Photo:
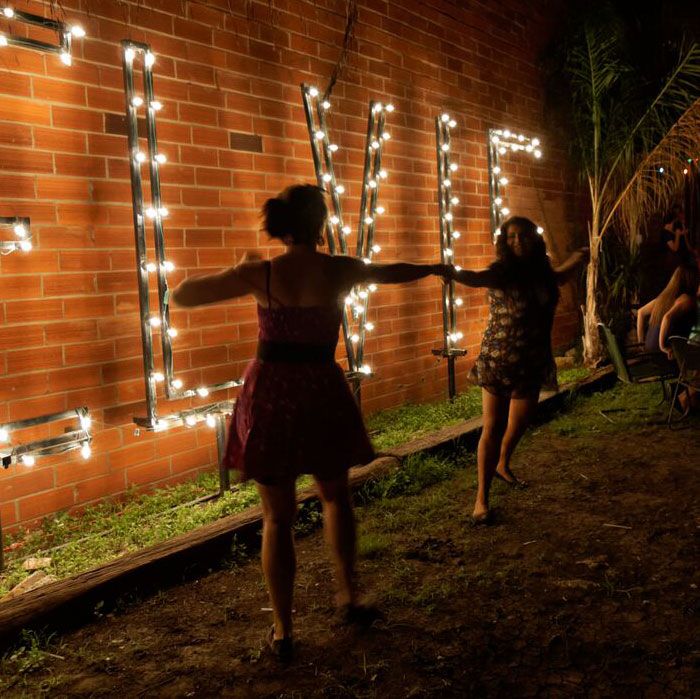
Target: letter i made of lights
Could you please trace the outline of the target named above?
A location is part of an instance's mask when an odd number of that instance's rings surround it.
[[[30,223],[30,219],[25,217],[0,217],[0,230],[9,229],[14,237],[10,239],[3,239],[5,236],[0,232],[0,254],[6,255],[18,250],[26,252],[32,250],[32,237]]]
[[[520,133],[515,133],[507,129],[488,129],[488,157],[489,179],[490,219],[494,243],[500,233],[499,227],[511,212],[505,204],[503,188],[510,182],[503,174],[501,164],[501,157],[511,153],[525,152],[537,159],[542,157],[539,138],[528,138]],[[545,230],[538,226],[538,231],[541,235]]]
[[[458,168],[456,163],[451,162],[451,131],[457,124],[446,112],[435,119],[438,190],[439,224],[441,264],[454,265],[454,243],[461,238],[460,232],[454,229],[454,217],[453,208],[459,204],[459,199],[454,194],[453,177]],[[452,281],[442,284],[443,346],[432,351],[434,355],[447,358],[448,380],[448,394],[450,399],[455,398],[456,392],[455,357],[466,355],[466,350],[456,346],[463,336],[456,326],[457,308],[463,304],[461,297],[455,297],[455,283]]]
[[[87,407],[82,407],[71,410],[8,423],[0,424],[0,456],[2,467],[7,469],[12,463],[27,467],[33,467],[38,458],[60,454],[79,449],[85,461],[91,457],[91,419]],[[63,433],[55,436],[23,443],[15,443],[14,435],[28,429],[69,420],[76,420],[78,424],[64,429]],[[4,568],[2,533],[2,524],[0,520],[0,572]]]
[[[330,102],[321,96],[317,88],[302,84],[301,89],[318,186],[330,193],[333,211],[327,222],[326,233],[330,253],[348,255],[350,248],[347,238],[352,234],[352,228],[344,221],[340,196],[345,192],[345,187],[336,180],[333,156],[338,150],[338,146],[331,142],[326,116],[331,108]],[[369,265],[374,257],[382,249],[375,241],[376,222],[378,217],[385,213],[384,207],[378,204],[378,195],[381,181],[387,178],[387,172],[382,166],[382,156],[384,143],[390,139],[390,134],[385,128],[387,115],[394,111],[393,105],[370,101],[365,146],[365,155],[355,251],[355,255]],[[359,379],[371,375],[371,367],[364,362],[364,348],[366,333],[373,331],[374,325],[366,319],[370,294],[376,291],[376,284],[354,288],[345,300],[345,309],[342,325],[348,363],[348,378],[353,381],[356,395],[359,396]]]
[[[85,30],[78,24],[71,25],[55,20],[17,10],[8,5],[0,8],[0,16],[6,19],[56,32],[60,42],[56,45],[33,39],[11,34],[0,33],[0,48],[14,46],[36,50],[43,52],[57,54],[64,65],[68,66],[72,65],[72,42],[74,38],[81,39],[86,36]]]
[[[153,69],[156,59],[148,44],[122,40],[125,94],[135,242],[147,415],[133,418],[136,424],[149,430],[160,431],[183,425],[190,428],[203,421],[216,430],[220,469],[220,483],[222,492],[230,487],[228,473],[221,465],[223,456],[226,415],[231,414],[233,402],[228,400],[190,408],[162,417],[158,417],[157,384],[164,384],[166,400],[170,400],[209,396],[212,392],[224,390],[242,385],[242,380],[232,380],[208,386],[186,388],[174,372],[172,342],[177,336],[177,330],[170,325],[168,273],[174,270],[174,264],[166,258],[163,226],[163,222],[169,213],[161,198],[160,169],[167,161],[165,154],[159,152],[156,128],[156,115],[163,106],[156,98],[154,92]],[[159,313],[151,314],[149,299],[149,273],[155,274],[159,303]],[[154,331],[160,331],[163,371],[155,371],[152,336]],[[139,109],[145,112],[147,151],[140,150],[138,126]],[[154,239],[155,261],[149,261],[147,256],[146,221],[152,224]],[[150,205],[145,205],[141,170],[144,166],[149,168],[151,198]],[[134,83],[134,65],[138,58],[142,61],[143,93],[138,95]]]

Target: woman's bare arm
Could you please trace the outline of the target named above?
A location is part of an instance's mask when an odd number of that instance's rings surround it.
[[[676,300],[670,309],[664,315],[661,322],[659,334],[659,346],[660,350],[668,354],[670,359],[672,357],[671,350],[667,343],[667,337],[672,323],[678,318],[695,310],[695,301],[687,294],[681,294]]]
[[[590,248],[584,247],[574,251],[563,264],[555,268],[554,270],[558,285],[562,285],[568,282],[574,275],[577,271],[579,266],[587,260]]]
[[[342,288],[349,288],[357,284],[370,283],[391,284],[412,282],[432,275],[445,276],[449,275],[449,266],[438,264],[426,265],[406,263],[378,264],[367,264],[355,258],[337,256],[333,258],[334,262],[338,269]]]
[[[218,273],[190,277],[179,284],[172,293],[171,297],[174,303],[180,306],[189,307],[213,303],[243,296],[253,292],[253,287],[250,282],[250,275],[253,271],[252,266],[261,264],[258,262],[244,262],[236,267],[228,269]]]
[[[639,308],[637,312],[637,341],[640,343],[644,343],[645,335],[645,322],[647,317],[651,315],[655,301],[654,299],[645,305]]]

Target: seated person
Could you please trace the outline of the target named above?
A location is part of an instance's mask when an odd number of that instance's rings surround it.
[[[688,337],[696,319],[697,292],[699,277],[697,264],[684,264],[675,270],[664,290],[654,299],[639,309],[637,316],[637,330],[638,342],[643,343],[647,352],[662,352],[671,355],[667,343],[667,338],[673,335]],[[649,319],[646,334],[644,323]]]

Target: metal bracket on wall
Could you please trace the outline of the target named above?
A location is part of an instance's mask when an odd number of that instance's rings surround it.
[[[437,188],[439,212],[440,248],[441,264],[454,265],[454,241],[461,237],[461,233],[453,228],[453,206],[459,205],[459,199],[454,194],[453,182],[452,178],[459,166],[451,161],[451,130],[457,123],[446,112],[435,119],[438,188]],[[456,328],[456,308],[462,305],[462,299],[455,296],[455,284],[453,280],[442,285],[443,347],[432,350],[433,355],[447,358],[448,393],[450,400],[456,396],[455,358],[466,355],[466,349],[457,347],[456,343],[463,338],[463,333]]]
[[[2,18],[24,24],[34,26],[57,33],[59,41],[57,45],[13,34],[0,33],[0,48],[14,46],[31,49],[46,53],[53,53],[59,55],[61,62],[68,67],[72,64],[72,42],[74,38],[84,38],[87,34],[80,24],[70,25],[64,22],[21,11],[15,9],[9,6],[5,6],[0,10],[0,14]]]
[[[183,381],[175,376],[172,343],[179,333],[170,323],[168,272],[174,271],[174,265],[166,256],[163,222],[170,213],[163,203],[161,194],[160,169],[167,161],[165,154],[159,151],[156,128],[156,114],[163,106],[156,98],[154,92],[153,69],[156,59],[148,44],[124,40],[122,44],[123,67],[134,229],[136,252],[136,268],[138,285],[147,416],[134,418],[135,424],[147,430],[160,431],[179,426],[193,427],[203,420],[217,431],[217,446],[219,454],[221,492],[230,489],[228,471],[222,467],[226,416],[231,413],[233,402],[228,399],[205,406],[192,407],[161,417],[157,413],[157,384],[163,383],[166,400],[174,400],[208,396],[214,392],[241,386],[243,381],[239,379],[193,388],[183,388]],[[158,293],[159,309],[157,314],[151,314],[149,299],[149,273],[155,274]],[[152,333],[159,329],[163,368],[162,372],[155,370]],[[142,151],[139,144],[138,113],[142,107],[145,114],[147,149]],[[141,170],[142,166],[149,167],[151,200],[149,206],[145,206]],[[149,261],[147,256],[146,221],[152,222],[154,239],[155,261]],[[134,64],[137,58],[142,58],[143,92],[138,95],[134,83]]]
[[[332,104],[320,95],[317,88],[302,83],[301,92],[318,186],[329,193],[333,210],[327,222],[326,234],[329,251],[332,255],[349,253],[347,238],[352,232],[352,228],[344,223],[340,197],[346,190],[336,179],[333,156],[340,148],[331,141],[326,118]],[[374,240],[377,217],[385,212],[385,208],[377,204],[380,184],[388,175],[382,164],[383,145],[391,136],[385,129],[386,115],[394,111],[393,105],[370,100],[365,145],[365,155],[355,251],[355,255],[369,264],[382,249]],[[375,327],[367,319],[367,311],[371,294],[377,289],[375,284],[370,285],[353,289],[345,300],[345,308],[342,321],[342,329],[348,364],[347,378],[352,382],[355,394],[359,401],[361,379],[372,375],[371,367],[364,362],[365,335]]]
[[[6,255],[19,250],[26,252],[32,250],[32,236],[30,219],[26,217],[0,217],[0,228],[10,227],[15,237],[16,238],[9,240],[4,240],[0,239],[0,254]]]

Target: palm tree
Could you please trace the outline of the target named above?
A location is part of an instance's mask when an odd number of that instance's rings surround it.
[[[566,35],[558,49],[557,85],[567,96],[564,110],[569,131],[573,129],[572,150],[589,194],[588,230],[590,258],[586,274],[586,299],[584,315],[584,360],[595,364],[603,354],[597,326],[599,319],[599,264],[602,240],[607,232],[616,229],[625,236],[633,249],[641,229],[640,222],[669,207],[683,187],[685,158],[700,154],[700,44],[680,41],[675,48],[673,61],[664,77],[655,81],[644,79],[634,65],[624,23],[609,4],[594,3]]]

